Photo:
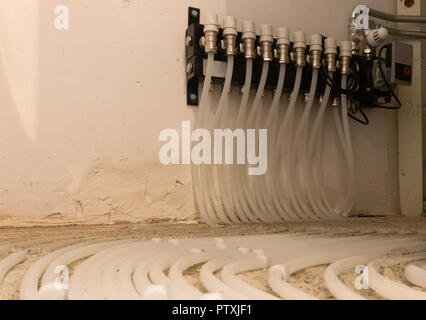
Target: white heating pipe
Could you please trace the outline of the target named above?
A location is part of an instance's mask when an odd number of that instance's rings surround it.
[[[274,178],[277,190],[280,193],[279,198],[282,208],[288,208],[286,211],[288,220],[299,220],[305,218],[303,212],[298,208],[287,207],[290,202],[289,194],[291,186],[290,187],[291,181],[288,172],[287,164],[288,153],[291,152],[290,147],[293,136],[293,132],[295,117],[295,108],[300,89],[303,71],[303,67],[298,67],[297,69],[294,89],[291,95],[290,103],[285,115],[284,120],[279,132],[277,141],[275,143],[275,149],[278,153],[275,157],[275,162],[274,169],[277,170]]]
[[[318,193],[320,193],[321,197],[328,212],[335,216],[348,216],[352,210],[354,202],[355,180],[355,175],[354,158],[351,135],[349,123],[347,104],[347,98],[346,94],[341,94],[342,106],[342,116],[340,117],[339,111],[336,107],[333,111],[338,138],[343,150],[346,166],[348,171],[347,188],[345,193],[342,193],[342,195],[335,206],[332,206],[323,186],[321,174],[317,171],[314,173],[316,180]],[[346,91],[347,85],[347,76],[342,74],[342,89]],[[318,170],[318,165],[313,168]],[[320,138],[323,136],[320,133]]]
[[[426,270],[423,268],[414,263],[411,263],[406,266],[404,270],[404,274],[407,280],[414,285],[422,288],[426,288]]]
[[[306,186],[312,182],[305,180],[304,173],[307,167],[308,137],[311,111],[315,96],[318,79],[318,69],[313,69],[310,92],[308,101],[296,132],[294,140],[288,158],[291,162],[289,172],[294,190],[290,194],[292,203],[294,207],[299,206],[306,215],[316,218],[307,198],[306,192]]]
[[[329,216],[329,211],[323,203],[319,192],[312,182],[313,174],[314,169],[313,168],[316,157],[317,150],[320,131],[322,131],[323,124],[325,111],[328,104],[331,92],[331,88],[328,84],[319,110],[314,123],[309,140],[307,155],[307,164],[305,172],[305,181],[312,181],[306,184],[307,190],[307,195],[310,203],[314,211],[317,215],[321,214],[325,218]],[[328,74],[332,77],[334,75],[331,73]]]
[[[200,178],[200,171],[202,166],[198,166],[193,164],[192,163],[191,168],[194,195],[201,217],[209,224],[215,224],[219,222],[215,215],[211,204],[209,199],[205,197],[205,190],[206,186],[201,185]],[[207,99],[210,90],[213,70],[214,53],[209,53],[207,63],[206,74],[199,108],[195,123],[194,129],[202,128],[204,118],[208,108],[207,103]]]
[[[225,300],[248,300],[248,296],[241,292],[235,290],[218,279],[214,274],[222,269],[227,265],[235,261],[235,257],[227,256],[217,258],[210,261],[203,265],[200,271],[200,280],[204,287],[210,292],[221,292],[224,296]]]
[[[29,251],[30,250],[26,249],[12,254],[8,256],[4,259],[0,261],[0,289],[2,285],[5,277],[9,272],[12,269],[17,265],[26,260],[28,256]],[[0,299],[1,301],[1,296]]]
[[[242,165],[236,165],[231,168],[231,184],[234,192],[232,192],[236,206],[240,205],[240,209],[251,222],[259,222],[259,220],[256,216],[255,209],[252,205],[251,199],[251,195],[249,187],[246,183],[242,183],[244,178],[243,175],[247,174],[246,166]],[[244,117],[248,114],[248,102],[250,94],[253,68],[253,60],[249,58],[246,61],[246,70],[245,83],[241,103],[237,117],[236,124],[236,129],[244,129],[245,125],[245,121]]]
[[[372,289],[385,298],[395,300],[426,300],[426,292],[420,291],[398,282],[393,281],[380,274],[380,270],[383,265],[391,266],[402,263],[425,259],[426,255],[425,253],[420,253],[418,254],[394,258],[382,259],[371,262],[367,265],[369,272],[369,284]]]
[[[348,111],[347,98],[346,94],[341,94],[342,104],[342,112],[343,124],[346,142],[346,150],[348,165],[349,172],[348,183],[348,189],[345,200],[344,204],[344,208],[342,213],[345,217],[349,216],[354,204],[355,182],[355,164],[353,147],[349,122]],[[347,75],[342,75],[342,89],[345,90],[347,89]]]
[[[40,300],[40,297],[38,289],[40,278],[41,276],[52,261],[53,261],[58,257],[67,252],[83,246],[83,244],[77,244],[60,249],[48,254],[31,266],[27,272],[21,284],[20,293],[20,300]]]
[[[278,298],[261,290],[260,290],[249,285],[237,277],[237,274],[240,273],[264,269],[268,267],[268,260],[266,257],[258,256],[250,259],[246,259],[238,261],[232,263],[227,265],[222,269],[221,274],[223,282],[238,292],[242,292],[249,297],[248,300],[278,300]]]
[[[274,172],[273,161],[275,152],[274,148],[278,133],[278,129],[280,99],[283,91],[286,72],[286,64],[281,64],[280,67],[279,77],[272,104],[267,116],[264,127],[268,130],[268,172],[262,177],[261,181],[262,185],[261,190],[264,201],[271,206],[270,210],[277,213],[281,219],[285,219],[286,217],[284,213],[285,209],[281,207],[278,196],[278,191],[274,189],[276,186],[273,182],[273,176]]]
[[[216,192],[214,183],[212,170],[213,166],[209,165],[210,166],[201,166],[200,170],[201,172],[201,184],[205,200],[207,199],[213,206],[213,208],[220,222],[227,224],[232,224],[233,222],[229,218],[224,211],[222,207],[222,202],[219,195],[219,198]],[[218,109],[223,107],[224,102],[227,95],[229,91],[232,78],[233,65],[233,57],[228,57],[227,72],[225,80],[225,84],[220,98]],[[204,125],[207,130],[209,130],[211,136],[213,136],[214,125],[214,121],[211,120],[211,115],[205,114],[204,119]]]
[[[216,169],[219,188],[219,193],[221,201],[216,208],[216,212],[220,211],[217,215],[221,216],[223,215],[227,217],[234,223],[239,223],[241,222],[236,215],[232,197],[230,195],[231,191],[227,182],[227,176],[228,168],[223,161],[224,159],[224,152],[229,152],[222,147],[222,165],[216,165],[212,166],[212,170]],[[228,58],[226,75],[223,90],[216,113],[213,119],[212,124],[213,131],[216,129],[226,128],[225,122],[228,116],[228,102],[233,73],[234,60],[234,56],[230,55]],[[216,138],[214,143],[215,147],[214,150],[218,150],[219,141]],[[214,175],[212,171],[209,175],[212,183]],[[210,194],[213,199],[217,198],[215,194]],[[223,205],[226,212],[222,213],[223,212],[221,202]],[[217,156],[215,154],[215,159],[219,160]],[[214,188],[210,189],[214,191]]]
[[[241,173],[241,184],[249,185],[255,190],[251,194],[254,192],[254,196],[250,202],[250,206],[254,209],[256,215],[261,221],[270,223],[276,221],[276,219],[266,208],[260,195],[257,191],[256,185],[248,175],[246,170],[243,175]],[[262,102],[262,97],[264,93],[265,88],[268,74],[269,70],[269,61],[264,61],[262,71],[260,82],[258,88],[253,104],[249,113],[248,118],[245,124],[245,128],[250,129],[257,129],[255,128],[257,116]]]

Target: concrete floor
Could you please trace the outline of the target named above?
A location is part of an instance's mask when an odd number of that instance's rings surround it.
[[[178,223],[180,224],[163,223],[107,225],[89,226],[65,226],[18,228],[8,227],[0,228],[0,245],[11,244],[15,246],[9,253],[26,248],[31,248],[30,257],[26,261],[15,268],[6,276],[3,286],[0,290],[0,295],[7,299],[17,299],[19,295],[19,289],[21,281],[29,267],[42,256],[55,250],[74,243],[103,241],[113,239],[131,239],[148,240],[154,238],[184,238],[233,236],[282,233],[293,233],[311,235],[326,235],[334,237],[364,235],[381,235],[385,236],[408,235],[426,235],[426,218],[408,219],[399,217],[391,218],[356,218],[337,221],[332,221],[285,223],[269,225],[263,225],[223,226],[211,227],[201,223],[190,224]],[[311,281],[312,293],[318,297],[327,298],[327,292],[321,289],[323,285],[321,279],[312,279],[312,270],[307,270],[308,273],[297,275],[304,282]],[[265,275],[252,275],[260,278]]]

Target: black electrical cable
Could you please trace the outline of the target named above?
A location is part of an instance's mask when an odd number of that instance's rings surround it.
[[[379,63],[378,64],[381,75],[385,84],[388,89],[390,94],[394,97],[398,104],[398,106],[396,107],[392,107],[377,105],[373,107],[378,108],[390,110],[397,110],[402,108],[402,104],[400,100],[387,80],[386,76],[383,70],[382,61],[383,61],[382,54],[385,49],[389,51],[389,45],[386,45],[381,48],[379,52],[378,59]]]
[[[369,125],[370,123],[369,119],[364,111],[361,108],[357,111],[360,112],[363,118],[363,120],[356,117],[352,113],[348,112],[349,117],[356,121],[357,122],[363,125]]]

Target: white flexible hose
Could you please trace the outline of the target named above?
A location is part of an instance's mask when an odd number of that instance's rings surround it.
[[[426,258],[426,253],[421,253],[416,255],[407,256],[399,258],[381,259],[372,262],[367,265],[369,273],[369,284],[372,289],[385,298],[395,300],[426,300],[426,292],[420,291],[398,282],[393,281],[381,275],[380,270],[383,265],[387,265],[389,266],[401,263],[424,259]]]
[[[242,182],[242,177],[246,168],[244,165],[233,165],[230,173],[231,177],[231,183],[233,191],[232,194],[234,198],[234,202],[237,208],[237,211],[243,213],[239,216],[245,215],[250,222],[259,222],[259,220],[256,216],[255,211],[250,205],[250,201],[251,197],[248,185]],[[246,72],[245,81],[242,98],[236,121],[235,129],[244,129],[245,125],[244,117],[248,115],[248,102],[250,94],[253,68],[253,59],[246,59]],[[244,222],[245,218],[241,217],[241,218]]]
[[[2,285],[5,277],[10,271],[12,269],[17,265],[26,260],[28,256],[29,250],[25,249],[10,255],[4,259],[0,261],[0,288]]]
[[[66,247],[48,254],[31,266],[27,272],[21,284],[20,292],[20,296],[21,300],[40,300],[40,297],[38,289],[40,278],[46,269],[50,264],[53,261],[58,257],[67,252],[83,246],[83,244],[78,244]]]
[[[351,133],[350,129],[348,113],[347,97],[345,93],[341,95],[342,103],[342,114],[344,131],[345,135],[346,145],[346,150],[345,154],[347,155],[348,167],[349,172],[348,179],[348,187],[347,194],[345,199],[343,213],[342,211],[343,216],[347,217],[349,216],[354,205],[355,189],[355,164]],[[347,89],[347,75],[342,75],[342,89],[345,90]]]
[[[208,198],[205,197],[205,190],[206,186],[201,185],[201,176],[200,172],[203,165],[198,166],[193,164],[192,163],[191,168],[193,187],[195,200],[201,216],[208,224],[215,224],[219,222],[215,215],[211,204]],[[195,122],[194,129],[202,128],[204,118],[208,108],[207,102],[211,84],[213,69],[214,57],[214,53],[209,53],[207,63],[206,73],[201,99],[199,109],[196,118]]]
[[[407,280],[414,285],[422,288],[426,288],[426,270],[418,266],[414,263],[407,265],[404,270],[404,274]]]
[[[295,207],[299,206],[304,213],[314,219],[318,218],[309,203],[306,192],[306,186],[312,182],[306,181],[305,178],[304,173],[307,167],[306,158],[307,160],[308,138],[311,110],[314,102],[318,79],[318,69],[314,69],[313,71],[309,96],[305,109],[299,124],[291,147],[288,159],[291,161],[290,166],[289,176],[293,186],[294,192],[290,193],[293,206]]]
[[[278,298],[274,296],[263,291],[253,287],[247,284],[236,276],[236,274],[246,272],[264,269],[268,267],[265,261],[264,257],[255,257],[245,260],[241,260],[227,265],[223,268],[221,272],[222,280],[228,285],[237,291],[242,292],[249,297],[249,300],[278,300]]]
[[[275,212],[282,220],[286,220],[285,209],[281,207],[278,197],[278,191],[274,188],[277,186],[273,182],[274,169],[273,162],[275,154],[274,146],[277,139],[278,132],[280,105],[280,100],[283,91],[286,72],[286,64],[281,64],[277,86],[272,103],[271,107],[267,115],[264,127],[268,130],[268,171],[264,176],[259,178],[262,187],[260,188],[264,201],[267,205],[270,211]]]
[[[246,296],[242,293],[238,292],[218,279],[213,273],[220,271],[221,269],[235,260],[235,257],[231,257],[225,256],[226,257],[217,258],[210,261],[203,265],[200,271],[200,280],[204,287],[211,292],[215,292],[223,294],[225,300],[248,300],[248,296]]]
[[[288,206],[291,202],[289,195],[292,191],[292,188],[288,170],[290,169],[288,161],[289,153],[291,152],[290,148],[294,133],[293,131],[295,118],[295,108],[299,93],[303,72],[303,67],[298,67],[297,69],[295,82],[293,91],[291,95],[289,106],[285,114],[284,120],[279,132],[277,141],[275,143],[275,149],[277,153],[275,157],[275,163],[274,168],[276,171],[275,179],[276,188],[280,194],[279,199],[282,207],[286,208],[287,218],[289,220],[295,220],[306,219],[302,211],[297,207]]]
[[[307,155],[307,165],[305,171],[305,181],[311,181],[311,183],[306,183],[308,199],[315,213],[325,218],[329,218],[332,214],[326,204],[324,204],[320,189],[315,180],[315,163],[320,155],[319,152],[322,148],[321,143],[324,116],[329,100],[331,92],[331,88],[328,84],[319,110],[314,122],[313,128],[309,140]],[[332,76],[332,72],[328,75]]]
[[[224,223],[229,223],[229,219],[233,223],[237,224],[241,222],[236,215],[232,197],[230,195],[231,191],[229,187],[227,179],[228,167],[223,161],[221,165],[212,165],[210,174],[208,175],[209,179],[208,184],[213,185],[214,177],[213,172],[216,168],[219,196],[217,198],[215,193],[210,195],[216,205],[215,208],[218,215]],[[224,124],[228,116],[228,108],[229,94],[231,87],[233,72],[234,60],[234,56],[228,56],[227,68],[224,86],[216,112],[211,124],[210,126],[212,130],[226,128]],[[214,139],[215,150],[218,150],[219,141]],[[213,199],[219,199],[222,200],[218,203]],[[222,148],[222,162],[224,157],[223,154],[223,145]],[[224,209],[225,209],[223,213],[222,204]],[[210,191],[214,191],[213,187]],[[225,152],[229,152],[226,149]]]
[[[261,221],[270,223],[276,221],[276,218],[272,215],[274,214],[269,212],[264,204],[260,194],[257,189],[257,185],[251,181],[256,179],[250,179],[246,170],[240,171],[240,179],[241,185],[246,185],[252,188],[248,197],[249,202],[250,206],[256,215]],[[268,74],[269,70],[269,61],[264,61],[262,71],[260,82],[258,88],[254,101],[250,110],[244,127],[247,129],[256,129],[256,122],[265,88]]]
[[[342,116],[341,121],[338,110],[334,109],[334,113],[335,123],[339,141],[342,147],[348,173],[346,193],[342,193],[335,206],[332,206],[325,191],[322,174],[319,169],[321,161],[321,150],[322,148],[320,143],[317,144],[317,164],[313,166],[313,173],[316,190],[312,193],[322,200],[317,199],[317,203],[320,207],[323,204],[322,212],[326,215],[333,217],[344,216],[348,217],[354,205],[355,179],[355,168],[353,148],[349,123],[347,103],[347,98],[346,94],[341,94],[342,104]],[[346,91],[347,85],[347,76],[342,74],[342,89]],[[322,144],[322,126],[321,124],[319,138]]]

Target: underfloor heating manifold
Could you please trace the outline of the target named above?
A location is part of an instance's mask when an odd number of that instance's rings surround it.
[[[338,48],[336,40],[316,34],[312,35],[308,47],[305,33],[301,31],[293,33],[294,42],[290,42],[290,32],[285,28],[277,29],[278,38],[274,39],[272,25],[261,25],[260,38],[256,35],[254,22],[248,21],[243,22],[242,33],[237,33],[237,23],[234,17],[226,17],[220,30],[217,15],[207,13],[203,30],[204,35],[199,41],[205,53],[203,89],[194,128],[206,130],[214,137],[217,129],[248,132],[253,131],[259,140],[253,150],[248,150],[251,146],[247,143],[244,150],[267,154],[267,170],[262,174],[249,175],[252,169],[246,162],[239,163],[240,146],[233,143],[233,164],[227,162],[222,152],[215,148],[210,157],[216,161],[192,166],[192,172],[195,200],[202,217],[210,224],[228,224],[329,219],[349,216],[354,206],[355,182],[355,165],[348,111],[348,101],[345,93],[348,86],[348,67],[352,54],[352,43],[344,40]],[[339,139],[340,155],[346,178],[343,185],[339,186],[340,197],[333,203],[326,191],[322,159],[326,108],[332,103],[334,108],[335,134]],[[218,53],[222,56],[226,69],[220,100],[213,98],[213,91],[217,90],[214,71]],[[244,78],[240,103],[231,100],[231,91],[235,89],[235,64],[244,65]],[[334,91],[328,82],[320,81],[321,68],[326,69],[326,76],[331,79],[338,77],[341,82],[341,93]],[[265,98],[268,81],[274,72],[277,77],[272,102]],[[301,117],[298,111],[302,92],[305,98]],[[258,71],[256,89],[252,91],[255,66]],[[291,88],[288,101],[284,97],[284,88]],[[267,148],[263,148],[262,130],[266,135]],[[338,54],[340,63],[345,66],[337,70]],[[279,65],[279,70],[273,70],[272,62]],[[319,105],[316,105],[319,91],[321,97]],[[237,36],[241,43],[237,51]],[[223,40],[218,40],[219,32]]]

